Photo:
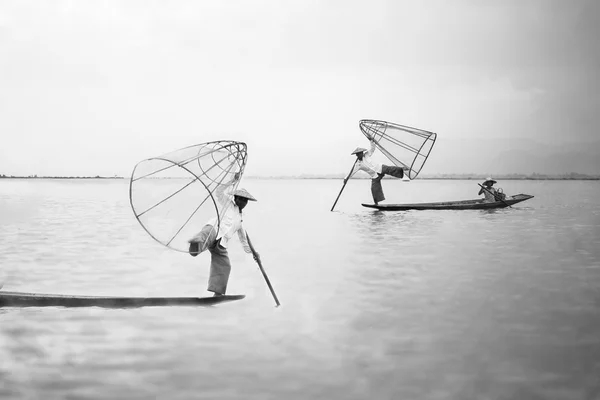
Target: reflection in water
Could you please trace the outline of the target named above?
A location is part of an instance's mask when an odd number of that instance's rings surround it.
[[[388,229],[395,223],[401,223],[403,220],[403,214],[399,213],[387,213],[380,211],[374,211],[372,212],[367,212],[359,214],[354,214],[350,216],[350,220],[356,228],[362,239],[367,240],[377,238],[377,239],[385,237],[387,233],[396,232],[396,229]]]

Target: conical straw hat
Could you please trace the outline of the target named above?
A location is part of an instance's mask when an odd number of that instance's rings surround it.
[[[250,201],[257,201],[249,192],[242,188],[240,189],[238,189],[233,192],[233,195],[236,196],[247,198]]]

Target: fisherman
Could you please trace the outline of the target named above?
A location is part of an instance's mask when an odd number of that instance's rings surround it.
[[[211,260],[210,273],[207,290],[214,293],[214,297],[225,295],[231,267],[227,249],[231,239],[236,232],[246,253],[253,253],[254,258],[258,263],[261,257],[250,246],[242,224],[243,220],[242,210],[246,207],[248,201],[257,201],[251,194],[244,189],[238,189],[232,192],[230,187],[239,180],[240,176],[236,173],[231,181],[220,186],[215,191],[215,196],[219,206],[220,220],[215,218],[208,222],[197,235],[190,239],[189,253],[194,257],[208,249],[211,254]]]
[[[492,186],[497,183],[497,182],[490,177],[488,177],[482,184],[481,190],[480,188],[478,195],[484,194],[485,198],[484,197],[484,202],[491,203],[499,201],[504,199],[504,194]]]
[[[371,157],[374,152],[376,147],[376,143],[373,138],[369,136],[370,146],[369,150],[359,147],[354,150],[350,155],[356,155],[357,161],[353,169],[348,176],[344,180],[344,184],[354,174],[360,170],[367,172],[371,178],[371,190],[374,202],[375,206],[381,201],[385,200],[381,183],[382,178],[386,175],[390,175],[399,178],[403,178],[404,174],[404,170],[402,167],[385,165],[372,160]]]

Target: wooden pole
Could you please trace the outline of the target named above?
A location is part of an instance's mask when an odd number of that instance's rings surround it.
[[[248,242],[249,246],[251,250],[255,260],[257,263],[268,286],[274,299],[276,303],[277,307],[281,305],[276,295],[268,277],[262,265],[260,258],[254,248],[251,242],[250,238],[246,231],[246,235]]]
[[[347,183],[347,180],[345,180],[343,185],[332,207],[330,211],[333,211],[335,206],[343,191]],[[357,158],[352,167],[349,174],[350,175],[354,169],[355,166],[358,161],[358,158]],[[348,179],[350,179],[349,177]]]

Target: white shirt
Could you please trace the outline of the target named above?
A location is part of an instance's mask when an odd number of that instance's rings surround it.
[[[246,253],[251,253],[251,252],[242,223],[243,221],[243,216],[241,211],[234,201],[231,192],[230,187],[233,182],[229,182],[220,186],[215,191],[215,197],[217,201],[219,210],[220,221],[218,229],[218,234],[215,240],[221,239],[220,243],[224,248],[228,247],[229,240],[237,233],[240,241]],[[208,223],[213,226],[216,226],[218,219],[214,218]]]
[[[486,202],[495,202],[499,200],[496,200],[495,195],[497,192],[497,190],[495,188],[491,187],[487,187],[486,190],[481,189],[481,192],[482,190],[485,197],[484,200]]]
[[[363,159],[358,161],[356,163],[354,168],[347,178],[349,178],[354,174],[360,170],[367,172],[371,178],[371,179],[375,179],[382,171],[382,163],[374,162],[371,157],[376,148],[375,146],[375,142],[371,140],[371,145],[369,150],[363,154]]]

